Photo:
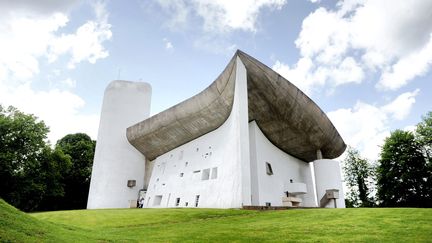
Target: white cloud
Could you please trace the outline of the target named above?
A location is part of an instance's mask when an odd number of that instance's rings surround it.
[[[211,32],[228,32],[232,30],[256,31],[256,21],[260,11],[262,8],[267,7],[273,9],[280,9],[286,2],[286,0],[247,0],[243,1],[221,0],[202,0],[198,1],[195,1],[195,12],[204,20],[204,30]]]
[[[363,81],[365,72],[369,71],[376,72],[380,76],[376,87],[385,90],[395,90],[403,86],[416,77],[429,71],[432,61],[432,16],[430,12],[432,8],[432,1],[426,0],[400,1],[388,0],[377,1],[369,0],[338,1],[336,10],[330,10],[320,7],[304,19],[301,31],[295,43],[300,52],[301,56],[298,62],[290,67],[279,60],[274,64],[274,69],[286,68],[292,77],[297,77],[302,80],[304,89],[308,90],[317,85],[323,86],[327,85],[334,87],[348,83],[359,83]],[[306,58],[310,59],[314,65],[306,72],[302,68],[301,62]],[[289,80],[291,76],[286,76]]]
[[[415,98],[419,91],[420,90],[416,90],[411,92],[402,93],[392,101],[382,106],[377,106],[358,101],[356,105],[352,108],[344,108],[326,113],[347,144],[359,149],[364,156],[372,160],[377,160],[380,151],[380,147],[385,139],[390,133],[390,126],[392,121],[405,118],[410,112],[412,107],[415,102]]]
[[[103,3],[99,2],[92,5],[95,15],[95,20],[89,20],[77,28],[75,33],[57,33],[69,23],[68,11],[77,1],[37,1],[18,0],[5,4],[5,0],[0,2],[0,104],[7,106],[11,104],[24,112],[34,114],[46,122],[50,129],[49,138],[52,143],[68,133],[77,132],[86,132],[95,139],[98,125],[98,116],[93,114],[83,114],[79,111],[84,107],[85,103],[82,98],[67,89],[76,87],[76,81],[70,78],[60,78],[61,71],[57,68],[52,71],[56,81],[53,89],[45,90],[36,90],[32,85],[40,70],[39,64],[42,58],[48,58],[52,63],[60,56],[70,57],[68,66],[72,67],[81,62],[85,61],[93,63],[101,58],[105,58],[108,54],[103,45],[105,41],[110,39],[112,34],[107,20],[108,14]],[[48,74],[49,79],[54,78]],[[66,90],[58,88],[63,86]],[[54,80],[46,80],[50,82]]]
[[[166,38],[163,38],[163,40],[165,47],[166,50],[173,50],[174,48],[173,44]]]
[[[406,118],[415,102],[415,98],[418,94],[419,93],[419,89],[414,90],[416,91],[411,92],[407,92],[400,95],[394,100],[390,103],[382,107],[383,111],[390,114],[394,119],[398,120],[402,120]]]
[[[110,29],[111,25],[107,22],[108,18],[108,13],[106,10],[104,5],[100,2],[96,2],[94,5],[94,9],[96,17],[96,20],[92,20],[88,21],[77,29],[76,33],[72,34],[62,35],[59,37],[52,40],[49,46],[48,58],[51,62],[55,61],[59,56],[68,53],[72,56],[68,65],[69,68],[75,68],[75,65],[83,61],[87,61],[93,64],[99,59],[106,58],[109,54],[102,44],[104,42],[111,39],[112,33]]]
[[[257,20],[260,11],[264,8],[275,9],[279,9],[286,4],[286,0],[245,0],[241,1],[223,0],[156,0],[159,5],[171,16],[170,21],[170,26],[172,27],[183,26],[190,18],[197,17],[202,21],[202,27],[205,32],[220,33],[225,33],[235,30],[239,30],[255,32],[257,29]]]
[[[191,10],[189,5],[187,1],[183,0],[153,0],[156,1],[159,6],[169,15],[169,18],[166,24],[173,30],[175,30],[179,28],[184,28],[187,24],[188,19]]]
[[[385,70],[382,75],[377,85],[378,88],[385,89],[395,90],[403,86],[413,79],[417,76],[422,76],[428,72],[432,64],[432,34],[431,39],[427,45],[423,49],[414,52],[400,59],[394,64],[390,67]]]
[[[308,95],[312,94],[314,90],[328,83],[334,87],[342,84],[351,83],[360,83],[364,76],[364,72],[360,65],[351,57],[347,57],[340,62],[337,66],[320,66],[318,67],[314,64],[312,59],[308,57],[301,57],[298,61],[292,68],[285,64],[279,61],[276,61],[272,68],[291,82]]]
[[[1,103],[5,106],[12,105],[16,107],[20,110],[26,113],[34,114],[46,123],[50,128],[50,132],[48,136],[49,140],[54,143],[59,139],[69,133],[83,132],[88,134],[94,139],[96,138],[99,119],[98,115],[92,114],[80,114],[80,110],[85,104],[84,100],[77,95],[69,91],[63,91],[58,89],[54,89],[47,91],[34,91],[29,84],[24,84],[17,87],[5,87],[0,85],[0,91]]]
[[[39,72],[39,58],[46,57],[52,62],[56,60],[60,55],[70,54],[71,58],[69,63],[69,67],[73,68],[78,62],[87,61],[94,64],[97,59],[108,57],[108,53],[101,44],[105,41],[110,39],[112,35],[107,19],[108,15],[103,4],[97,1],[93,6],[97,20],[91,20],[80,26],[74,34],[64,34],[60,35],[56,33],[70,21],[66,13],[58,12],[47,13],[41,14],[28,7],[24,9],[12,10],[13,4],[2,10],[5,15],[0,17],[0,62],[0,76],[4,79],[9,76],[18,79],[28,79]]]

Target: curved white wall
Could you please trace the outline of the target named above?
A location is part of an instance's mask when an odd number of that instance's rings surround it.
[[[297,196],[303,200],[300,206],[309,207],[317,207],[315,196],[311,170],[309,164],[286,153],[278,148],[268,140],[258,126],[255,121],[249,122],[251,162],[252,205],[265,206],[268,201],[273,206],[283,206],[282,199],[285,195],[285,186],[290,184],[290,180],[306,184],[307,194]],[[273,171],[273,175],[266,174],[266,162],[271,164]]]
[[[145,199],[144,207],[176,207],[176,199],[180,198],[179,207],[195,207],[196,196],[199,195],[198,207],[211,208],[240,208],[244,205],[251,205],[249,150],[249,139],[248,122],[246,70],[242,62],[238,59],[236,69],[236,79],[234,101],[231,113],[227,120],[217,129],[178,147],[156,158]],[[203,174],[209,171],[209,178],[203,180]],[[214,173],[212,168],[217,168],[217,177],[213,178]]]
[[[317,198],[319,205],[320,200],[326,192],[326,190],[331,189],[339,189],[339,199],[336,200],[338,208],[345,208],[345,204],[343,190],[341,174],[339,163],[340,162],[328,159],[320,159],[322,160],[317,160],[313,162],[314,166],[315,179]],[[333,208],[334,204],[330,202],[325,206],[329,208]]]
[[[126,128],[149,117],[151,97],[151,87],[148,83],[140,82],[118,81],[113,81],[106,87],[101,113],[95,155],[93,166],[87,207],[88,209],[101,208],[125,208],[130,207],[131,203],[136,202],[139,189],[143,188],[144,183],[145,161],[144,156],[131,145],[129,143],[126,137]],[[127,187],[127,180],[136,180],[136,186],[131,188]]]

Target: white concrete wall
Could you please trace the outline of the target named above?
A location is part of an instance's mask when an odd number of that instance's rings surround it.
[[[126,136],[126,128],[149,117],[151,97],[151,86],[143,82],[113,81],[106,87],[101,113],[97,142],[91,180],[87,207],[88,209],[101,208],[126,208],[137,199],[138,192],[144,185],[145,157],[128,142]],[[127,187],[127,180],[136,180],[136,186],[132,188]]]
[[[284,185],[290,183],[290,178],[295,182],[305,183],[307,188],[307,194],[297,196],[303,200],[301,206],[310,207],[316,207],[317,205],[314,193],[314,188],[311,170],[309,164],[284,152],[271,143],[265,136],[254,121],[249,123],[250,139],[252,186],[252,199],[253,205],[265,206],[266,202],[270,202],[272,206],[282,206],[282,197],[285,196],[284,191]],[[273,175],[266,174],[266,161],[271,164],[273,171]]]
[[[180,207],[186,207],[186,201],[189,207],[195,207],[196,194],[200,196],[198,207],[213,208],[239,208],[243,205],[250,205],[250,179],[249,156],[248,120],[246,70],[239,58],[237,62],[235,91],[233,108],[230,115],[223,125],[217,129],[156,158],[147,193],[145,198],[144,207],[175,207],[176,198],[180,198]],[[202,174],[205,169],[210,169],[210,178],[202,181]],[[217,168],[217,178],[212,179],[212,168]],[[153,205],[159,196],[163,196],[160,205]],[[184,177],[179,177],[182,172]]]
[[[345,208],[345,205],[343,189],[341,174],[339,163],[338,161],[327,159],[320,159],[322,160],[317,160],[313,162],[314,166],[315,178],[316,188],[318,203],[328,189],[339,189],[339,199],[337,199],[337,208]],[[335,203],[331,202],[325,206],[329,208],[334,208],[334,204]]]

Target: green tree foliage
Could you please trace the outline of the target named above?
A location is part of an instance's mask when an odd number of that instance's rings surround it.
[[[418,123],[416,129],[416,137],[423,149],[423,151],[427,157],[429,161],[429,163],[431,162],[432,154],[432,112],[428,112],[427,115],[422,117],[422,122]]]
[[[349,147],[347,151],[347,155],[343,162],[343,171],[346,184],[348,188],[346,203],[347,207],[370,207],[374,205],[372,196],[371,195],[371,190],[374,186],[373,173],[373,168],[369,162],[365,159],[361,157],[359,151],[351,147]]]
[[[61,170],[67,168],[70,162],[60,151],[53,152],[46,142],[46,136],[49,130],[43,121],[39,121],[36,116],[24,114],[13,107],[3,108],[0,104],[0,196],[10,203],[23,210],[30,211],[38,209],[43,203],[44,197],[49,196],[59,196],[63,193],[62,188],[58,185],[58,181],[61,176]]]
[[[428,112],[426,115],[422,117],[422,122],[418,123],[416,129],[416,133],[415,133],[417,141],[418,141],[422,148],[423,153],[426,158],[426,165],[427,179],[425,182],[425,197],[432,201],[432,112]],[[427,206],[431,206],[432,202]]]
[[[428,169],[427,160],[422,151],[422,146],[416,139],[413,133],[408,131],[396,130],[390,136],[386,138],[381,152],[381,156],[377,170],[377,177],[378,195],[382,206],[392,206],[431,207],[431,202],[430,191],[431,189],[429,185],[431,181],[430,174],[430,166]]]
[[[64,176],[65,194],[61,208],[64,209],[77,209],[86,208],[89,187],[93,160],[96,142],[92,140],[89,136],[83,133],[79,133],[75,134],[71,134],[67,135],[58,141],[56,145],[56,149],[60,150],[65,154],[69,156],[72,162],[71,169],[67,171]]]

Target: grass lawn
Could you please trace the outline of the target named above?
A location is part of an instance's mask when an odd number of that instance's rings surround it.
[[[0,241],[37,242],[45,241],[52,242],[76,242],[80,241],[95,242],[122,241],[120,242],[137,241],[153,242],[158,241],[168,242],[189,241],[219,241],[223,242],[232,241],[269,242],[282,241],[295,242],[299,241],[334,242],[432,242],[432,209],[398,208],[356,209],[309,209],[299,210],[265,211],[202,209],[128,209],[63,211],[27,214],[20,212],[0,199]]]

